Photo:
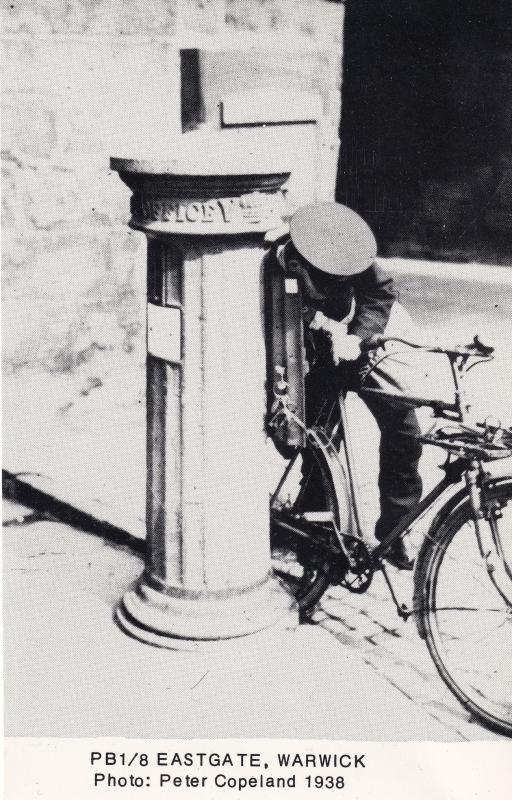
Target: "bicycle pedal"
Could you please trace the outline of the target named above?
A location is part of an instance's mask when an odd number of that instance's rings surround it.
[[[299,624],[314,624],[313,617],[314,609],[299,609]]]

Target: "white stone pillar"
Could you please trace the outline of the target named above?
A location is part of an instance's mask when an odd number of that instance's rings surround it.
[[[214,640],[249,634],[275,623],[289,606],[289,600],[276,585],[270,570],[268,485],[265,474],[265,348],[262,309],[262,273],[263,239],[265,232],[281,223],[282,187],[289,174],[261,162],[262,155],[229,153],[218,156],[219,137],[193,134],[189,141],[196,142],[193,155],[184,154],[167,163],[112,158],[112,167],[133,191],[131,226],[146,233],[148,242],[147,467],[147,567],[136,585],[125,594],[116,613],[122,627],[144,641],[176,647],[176,639]]]

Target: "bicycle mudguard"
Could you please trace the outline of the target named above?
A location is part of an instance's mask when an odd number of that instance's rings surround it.
[[[349,535],[358,538],[358,533],[352,509],[350,490],[347,474],[336,449],[327,436],[324,430],[320,428],[312,428],[308,433],[308,439],[313,447],[322,454],[325,466],[329,473],[336,492],[336,500],[339,518],[339,524],[335,532],[344,550],[342,536]]]
[[[468,492],[466,486],[462,486],[457,492],[450,496],[437,512],[429,528],[429,539],[435,538],[436,533],[444,523],[448,516],[454,512],[458,506],[468,498]],[[511,481],[512,476],[490,476],[484,480],[485,486],[494,486]]]

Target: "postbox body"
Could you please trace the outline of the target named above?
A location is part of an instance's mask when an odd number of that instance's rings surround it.
[[[251,171],[244,161],[244,155],[232,151],[217,164],[219,139],[191,136],[193,152],[168,163],[112,159],[112,166],[133,192],[131,226],[144,232],[148,239],[147,386],[147,566],[137,585],[126,593],[117,611],[121,626],[140,639],[174,647],[177,639],[212,640],[247,634],[272,624],[291,605],[271,576],[269,537],[269,489],[266,471],[266,361],[263,284],[264,234],[282,223],[283,197],[281,187],[289,175],[260,165]]]
[[[175,235],[171,237],[150,237],[148,251],[148,275],[147,436],[147,529],[151,542],[151,574],[165,585],[170,583],[191,590],[226,590],[239,583],[240,551],[250,556],[244,564],[244,579],[249,585],[260,580],[262,564],[268,562],[268,491],[264,478],[265,444],[262,432],[265,409],[263,375],[265,354],[259,298],[249,288],[260,283],[262,248],[251,236],[238,235],[234,250],[215,237],[203,236],[198,244],[191,236]]]

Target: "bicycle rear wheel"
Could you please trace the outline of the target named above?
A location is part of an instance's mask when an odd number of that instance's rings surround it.
[[[470,503],[466,499],[444,522],[431,538],[426,539],[419,556],[416,577],[415,607],[419,616],[419,628],[440,675],[452,692],[469,712],[494,731],[512,736],[512,605],[493,584],[479,550]],[[512,482],[487,489],[485,516],[494,515],[494,522],[484,518],[480,522],[484,526],[498,525],[508,569],[512,569]]]
[[[272,562],[275,573],[282,579],[295,598],[300,612],[306,614],[314,608],[331,582],[335,567],[335,562],[327,547],[337,541],[336,531],[340,529],[340,517],[339,490],[345,487],[344,474],[338,461],[331,465],[328,455],[320,448],[309,447],[297,456],[277,496],[272,499],[271,510]],[[293,527],[313,532],[312,538],[303,537],[286,529],[286,523]],[[315,540],[328,546],[324,549],[315,545]]]

